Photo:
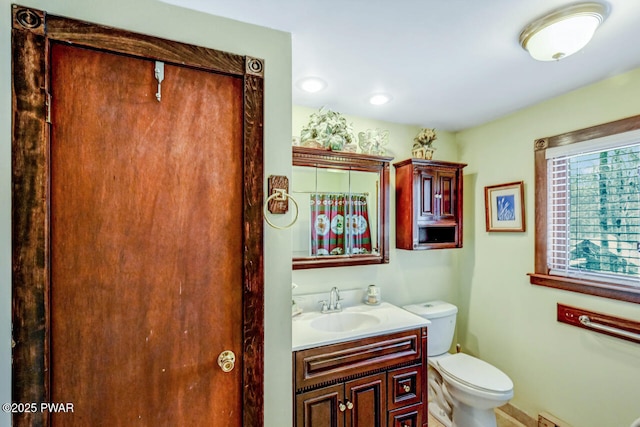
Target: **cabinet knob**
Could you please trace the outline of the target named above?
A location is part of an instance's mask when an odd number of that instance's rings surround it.
[[[353,409],[354,406],[353,403],[348,400],[347,399],[346,405],[349,410]]]
[[[345,404],[341,402],[339,402],[339,410],[342,412],[344,412],[346,409],[347,408]]]
[[[411,387],[409,385],[405,384],[404,386],[403,384],[403,388],[406,393],[410,392],[411,391]]]

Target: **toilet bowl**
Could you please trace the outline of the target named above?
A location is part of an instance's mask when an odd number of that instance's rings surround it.
[[[452,426],[463,427],[496,427],[496,421],[494,409],[507,403],[513,396],[513,383],[507,375],[493,366],[483,361],[463,353],[459,353],[439,358],[436,362],[436,368],[442,377],[453,402]]]
[[[448,350],[452,343],[457,309],[454,305],[441,301],[434,301],[426,303],[406,306],[404,308],[413,313],[429,319],[431,323],[428,329],[428,376],[427,385],[429,393],[429,412],[444,425],[448,427],[497,427],[494,409],[507,403],[513,396],[513,383],[507,375],[489,363],[463,353],[449,354]]]

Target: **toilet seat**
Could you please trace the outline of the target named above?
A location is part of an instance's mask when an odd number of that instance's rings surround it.
[[[492,365],[479,359],[463,353],[458,353],[443,358],[439,358],[436,362],[443,376],[448,377],[470,389],[489,394],[508,394],[513,392],[513,383],[507,375]]]

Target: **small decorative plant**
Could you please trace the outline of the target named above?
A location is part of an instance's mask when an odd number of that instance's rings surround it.
[[[314,141],[321,147],[337,151],[343,150],[346,145],[353,143],[354,140],[352,128],[352,124],[348,123],[343,115],[323,107],[317,112],[311,114],[308,124],[302,128],[300,140],[302,146],[314,146]]]
[[[437,138],[436,130],[429,128],[423,128],[417,135],[414,139],[415,143],[413,147],[416,148],[425,147],[432,148],[432,144]]]
[[[412,148],[412,157],[416,158],[425,159],[429,160],[432,159],[433,154],[436,149],[431,145],[437,138],[436,130],[429,128],[422,128],[414,139],[414,144]]]

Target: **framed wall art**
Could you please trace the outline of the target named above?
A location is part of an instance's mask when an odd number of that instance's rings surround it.
[[[486,231],[491,232],[525,232],[525,215],[523,181],[519,181],[485,187],[485,201]]]

